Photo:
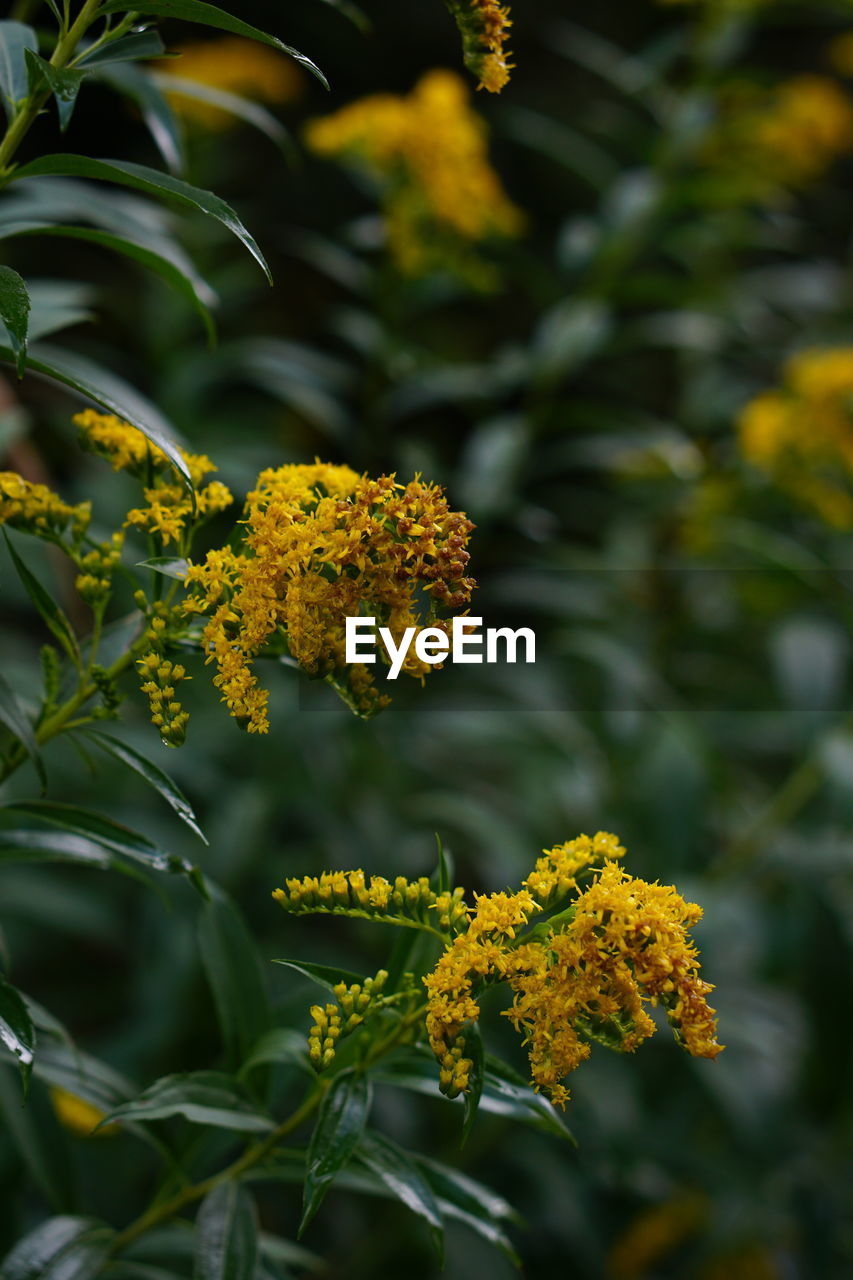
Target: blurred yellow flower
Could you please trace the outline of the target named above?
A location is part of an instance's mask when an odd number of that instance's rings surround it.
[[[118,1125],[109,1125],[98,1131],[97,1135],[93,1135],[93,1131],[104,1118],[106,1113],[91,1103],[75,1094],[58,1087],[51,1087],[50,1092],[50,1099],[58,1119],[67,1130],[79,1137],[104,1136],[115,1134],[118,1130]]]
[[[832,79],[815,75],[801,75],[766,91],[753,85],[732,85],[721,99],[721,120],[710,142],[707,157],[710,166],[732,181],[732,190],[748,198],[766,196],[781,188],[803,186],[821,176],[837,158],[853,150],[853,102]]]
[[[853,347],[805,350],[788,361],[785,369],[781,388],[761,393],[743,408],[738,423],[740,446],[744,457],[771,477],[783,489],[814,510],[830,525],[843,530],[853,527],[853,356]]]
[[[303,76],[293,61],[272,48],[254,41],[236,36],[227,36],[216,39],[185,44],[172,50],[179,57],[161,61],[157,66],[168,74],[272,106],[276,106],[298,99],[304,85]],[[235,118],[231,113],[174,90],[167,93],[170,105],[186,120],[210,130],[224,130],[235,124]]]
[[[609,1280],[644,1280],[658,1273],[657,1269],[702,1228],[708,1216],[708,1203],[704,1197],[694,1193],[681,1192],[664,1201],[650,1206],[632,1218],[625,1230],[616,1239],[608,1255],[607,1274]]]
[[[73,506],[66,503],[45,485],[28,481],[17,472],[0,472],[0,525],[6,524],[49,539],[61,539],[70,523],[72,536],[78,539],[85,533],[91,518],[91,503],[86,502]]]
[[[409,96],[376,95],[357,101],[334,114],[311,122],[306,131],[308,146],[318,154],[360,164],[379,183],[390,251],[399,269],[408,276],[420,276],[435,270],[449,270],[479,288],[494,284],[494,273],[472,248],[491,238],[519,236],[524,222],[520,211],[511,203],[488,160],[485,123],[470,107],[469,93],[456,74],[437,69],[424,76]]]

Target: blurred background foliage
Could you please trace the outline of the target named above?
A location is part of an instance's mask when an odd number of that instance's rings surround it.
[[[287,133],[176,103],[193,183],[222,192],[252,230],[273,267],[275,290],[214,225],[186,218],[180,233],[219,300],[212,348],[192,307],[161,283],[85,244],[15,242],[17,270],[88,283],[64,340],[140,386],[240,494],[263,466],[321,458],[440,481],[479,525],[472,543],[478,614],[538,630],[536,667],[449,669],[367,724],[286,667],[264,674],[274,693],[271,737],[247,738],[214,702],[203,666],[193,670],[189,746],[167,756],[152,737],[141,702],[128,707],[122,732],[138,749],[158,751],[198,811],[211,843],[199,860],[237,898],[266,957],[302,955],[370,973],[385,960],[383,931],[339,921],[285,919],[268,896],[284,876],[351,866],[382,874],[430,874],[438,831],[464,884],[481,892],[519,881],[542,847],[600,827],[621,834],[635,874],[677,885],[706,909],[697,934],[728,1051],[715,1063],[688,1061],[662,1036],[631,1061],[599,1051],[576,1072],[568,1116],[579,1150],[484,1115],[462,1153],[455,1109],[383,1086],[376,1111],[385,1132],[483,1178],[517,1205],[525,1224],[512,1234],[528,1276],[841,1280],[853,1273],[851,1119],[853,721],[850,717],[848,506],[813,502],[815,483],[850,498],[853,380],[849,370],[788,401],[784,443],[747,454],[737,427],[745,405],[786,382],[785,365],[797,351],[852,347],[849,208],[853,145],[849,4],[704,5],[520,0],[513,10],[516,71],[503,95],[472,100],[489,125],[491,158],[525,230],[487,250],[496,277],[486,293],[448,272],[406,278],[384,251],[380,204],[371,179],[305,147],[305,123],[377,91],[407,96],[427,70],[459,67],[457,35],[441,4],[371,0],[362,30],[341,4],[296,5],[283,35],[322,64],[332,93],[288,65],[280,79],[212,45],[162,69],[260,99]],[[62,1018],[81,1047],[143,1085],[160,1073],[209,1067],[221,1053],[197,950],[192,890],[169,882],[166,898],[91,871],[0,867],[3,942],[15,983]],[[31,379],[3,387],[2,462],[76,500],[96,498],[96,520],[109,530],[135,500],[125,481],[75,450],[69,397]],[[304,1240],[328,1277],[435,1276],[438,1264],[404,1210],[340,1189],[330,1195]],[[33,1090],[62,1158],[52,1203],[126,1221],[151,1175],[144,1149],[129,1135],[84,1141],[51,1119],[43,1083]],[[196,860],[192,835],[129,774],[100,759],[95,773],[65,742],[47,752],[52,798],[86,803]],[[159,163],[140,116],[95,84],[79,101],[67,148]],[[3,559],[3,673],[20,690],[35,687],[31,651],[45,639]],[[20,1158],[0,1134],[0,1249],[45,1210],[22,1186]],[[451,1225],[446,1276],[513,1273],[476,1235]],[[310,985],[268,965],[268,988],[284,1022],[306,1031]],[[299,1211],[288,1186],[260,1189],[263,1225],[292,1237]],[[245,0],[240,17],[277,32],[280,6]],[[510,1029],[494,1015],[487,1035],[524,1068]],[[34,131],[33,149],[64,149],[47,115]],[[38,781],[23,769],[6,788],[7,799],[31,794]],[[44,572],[72,609],[63,565],[44,561]],[[0,1109],[10,1125],[17,1082],[3,1073]],[[123,1178],[110,1176],[121,1143]]]

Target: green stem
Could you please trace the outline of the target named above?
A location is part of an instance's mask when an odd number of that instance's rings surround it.
[[[307,1119],[313,1114],[331,1086],[333,1077],[319,1079],[298,1108],[263,1140],[250,1147],[226,1168],[204,1180],[186,1187],[168,1199],[152,1206],[114,1239],[110,1252],[111,1256],[115,1256],[148,1231],[173,1217],[185,1208],[203,1198],[216,1187],[227,1181],[237,1179],[256,1166]],[[420,1005],[402,1019],[385,1038],[373,1046],[364,1061],[364,1069],[371,1065],[396,1045],[404,1033],[424,1016],[425,1005]]]
[[[50,90],[46,89],[27,95],[10,123],[0,146],[0,180],[8,179],[11,163],[19,147],[50,96]],[[95,20],[102,0],[86,0],[77,18],[66,33],[60,36],[50,60],[50,65],[57,69],[65,68],[73,56],[80,41]]]
[[[314,1112],[331,1084],[331,1080],[321,1080],[296,1110],[261,1142],[249,1148],[231,1164],[217,1174],[185,1188],[166,1201],[151,1207],[115,1238],[110,1253],[115,1256],[149,1230],[179,1213],[187,1206],[201,1199],[221,1183],[240,1177],[265,1157],[287,1136],[296,1129]]]
[[[84,679],[75,693],[37,728],[35,737],[40,747],[70,727],[79,727],[90,720],[88,716],[74,721],[75,715],[86,702],[97,693],[97,686],[90,680]],[[10,753],[6,760],[0,763],[0,785],[4,782],[23,764],[27,757],[26,750],[21,745]],[[135,644],[106,670],[109,678],[116,678],[124,672],[134,660],[136,648]]]

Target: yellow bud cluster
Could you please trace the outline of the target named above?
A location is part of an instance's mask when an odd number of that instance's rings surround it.
[[[105,603],[111,592],[113,574],[121,559],[124,540],[124,534],[116,531],[110,540],[76,558],[77,567],[80,571],[76,580],[76,588],[82,599],[92,607],[97,608]]]
[[[158,730],[165,745],[181,746],[185,739],[189,714],[185,712],[176,697],[176,685],[187,677],[185,668],[166,659],[157,651],[150,651],[136,662],[143,679],[140,690],[148,696],[152,722]]]
[[[329,1066],[334,1058],[338,1041],[358,1028],[378,1004],[389,975],[386,970],[380,970],[375,976],[366,978],[363,983],[347,984],[343,982],[335,985],[333,989],[337,1002],[311,1006],[312,1027],[309,1032],[309,1058],[319,1071]]]
[[[411,882],[401,875],[392,882],[380,876],[372,876],[367,880],[362,870],[349,872],[324,872],[319,877],[309,876],[285,880],[285,887],[276,889],[272,896],[286,911],[295,914],[329,913],[378,919],[450,934],[468,925],[468,908],[464,901],[464,890],[457,888],[451,892],[435,893],[425,876]]]
[[[91,516],[91,504],[86,502],[70,506],[45,485],[29,482],[15,472],[0,471],[0,525],[6,524],[32,534],[59,541],[69,529],[73,540],[78,543],[88,527]]]
[[[341,1015],[338,1005],[330,1003],[325,1006],[313,1005],[310,1010],[313,1024],[309,1033],[309,1056],[312,1063],[320,1070],[330,1065],[334,1058],[336,1044],[341,1034]]]

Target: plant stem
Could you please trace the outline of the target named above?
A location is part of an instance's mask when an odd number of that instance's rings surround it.
[[[249,1148],[229,1166],[201,1182],[189,1186],[161,1204],[153,1206],[116,1237],[111,1248],[111,1255],[115,1256],[146,1232],[179,1213],[182,1209],[204,1197],[217,1186],[224,1182],[241,1176],[266,1156],[287,1136],[314,1112],[331,1084],[331,1080],[321,1080],[296,1110],[261,1142]]]
[[[50,89],[30,93],[24,100],[10,123],[0,146],[0,180],[8,179],[11,163],[20,145],[50,96]],[[58,70],[66,67],[76,51],[77,45],[95,20],[102,0],[86,0],[77,18],[66,33],[60,36],[50,60],[50,65]]]
[[[161,1203],[152,1206],[114,1239],[109,1256],[116,1256],[130,1244],[150,1230],[178,1214],[181,1210],[203,1198],[216,1187],[229,1180],[240,1178],[268,1155],[288,1136],[313,1114],[331,1086],[333,1077],[319,1079],[299,1107],[264,1139],[252,1146],[223,1170],[198,1183],[186,1187]],[[364,1067],[369,1066],[395,1046],[406,1031],[423,1017],[425,1006],[419,1005],[402,1019],[386,1037],[373,1046],[365,1058]]]

